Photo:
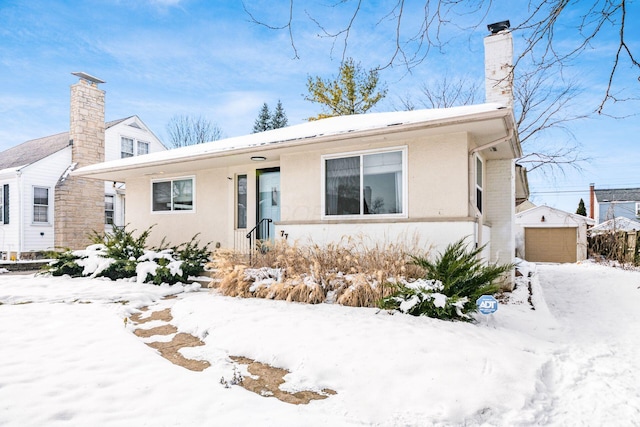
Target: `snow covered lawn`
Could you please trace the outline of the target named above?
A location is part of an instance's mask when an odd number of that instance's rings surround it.
[[[191,286],[158,286],[93,279],[50,278],[0,274],[0,426],[176,425],[305,426],[379,425],[383,426],[466,425],[503,426],[640,425],[640,273],[586,263],[577,265],[534,265],[530,297],[528,284],[521,284],[498,312],[471,325],[327,304],[311,305],[266,300],[229,298]],[[131,332],[134,326],[123,321],[145,305],[156,311],[169,307],[177,330],[198,336],[206,345],[181,350],[186,357],[210,361],[211,367],[197,373],[170,363]],[[243,356],[289,370],[284,387],[287,391],[333,389],[338,394],[304,405],[294,405],[254,394],[238,386],[222,387],[220,378],[230,379],[236,365],[228,356]],[[177,292],[176,299],[161,299]]]

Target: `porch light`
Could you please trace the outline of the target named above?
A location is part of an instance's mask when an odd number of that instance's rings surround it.
[[[266,157],[262,156],[252,156],[251,159],[253,161],[265,161],[266,159]]]

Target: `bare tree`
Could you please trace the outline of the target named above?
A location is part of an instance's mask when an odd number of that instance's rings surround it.
[[[287,15],[280,24],[269,23],[259,17],[244,4],[244,8],[252,22],[274,30],[286,31],[295,57],[299,56],[295,41],[297,28],[293,24],[300,22],[299,15],[308,19],[318,27],[321,36],[332,40],[334,46],[342,45],[342,61],[348,56],[349,43],[359,23],[375,13],[376,31],[387,31],[392,44],[386,66],[403,65],[410,69],[422,63],[432,50],[442,50],[454,35],[468,34],[484,26],[490,13],[503,5],[492,0],[425,0],[416,3],[399,0],[390,1],[386,8],[367,8],[362,0],[338,0],[328,5],[338,13],[316,14],[301,6],[301,1],[289,0]],[[631,0],[529,0],[519,22],[512,30],[523,38],[525,48],[515,61],[515,69],[532,66],[539,70],[564,66],[587,51],[598,38],[614,36],[615,41],[611,50],[611,64],[607,83],[600,101],[593,109],[601,114],[607,102],[615,102],[623,100],[613,89],[615,79],[622,65],[628,61],[633,68],[640,70],[640,62],[630,46],[627,31],[627,6]],[[571,37],[558,37],[559,33],[570,31]],[[420,24],[416,25],[415,17],[419,17]],[[344,20],[336,22],[336,15]]]
[[[201,116],[196,117],[185,115],[174,115],[167,124],[166,129],[169,136],[169,140],[174,148],[204,143],[221,139],[223,135],[221,128]]]
[[[524,154],[518,161],[530,172],[536,170],[546,174],[562,173],[566,167],[581,169],[581,164],[588,159],[580,154],[580,147],[568,126],[569,122],[587,118],[589,114],[577,112],[573,105],[581,90],[575,81],[564,81],[558,73],[547,69],[548,73],[517,73],[514,82],[514,112],[520,140]],[[473,104],[480,95],[481,81],[466,77],[458,78],[446,77],[430,85],[423,85],[417,100],[412,99],[408,96],[400,98],[401,110],[414,110],[417,105],[422,108],[445,108]]]

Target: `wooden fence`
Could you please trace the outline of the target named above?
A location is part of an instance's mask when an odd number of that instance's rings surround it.
[[[640,245],[638,241],[639,231],[613,231],[605,233],[590,236],[588,240],[589,256],[600,256],[610,260],[614,260],[623,263],[636,265],[640,265]]]

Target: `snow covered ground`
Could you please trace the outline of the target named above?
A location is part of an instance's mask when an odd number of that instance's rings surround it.
[[[585,263],[573,265],[528,265],[533,273],[529,286],[524,280],[493,316],[480,316],[476,324],[456,323],[327,304],[311,305],[254,299],[229,298],[192,286],[158,286],[93,279],[69,279],[0,274],[0,426],[201,426],[431,426],[640,426],[640,273]],[[182,350],[187,357],[209,360],[212,366],[198,373],[170,363],[132,333],[133,325],[123,320],[145,305],[154,311],[169,307],[177,330],[199,336],[206,345]],[[224,388],[220,377],[231,378],[235,364],[228,356],[245,356],[291,371],[284,386],[289,391],[332,389],[338,394],[304,405],[294,405],[254,394],[238,386]],[[166,300],[161,297],[177,293],[179,298]]]

